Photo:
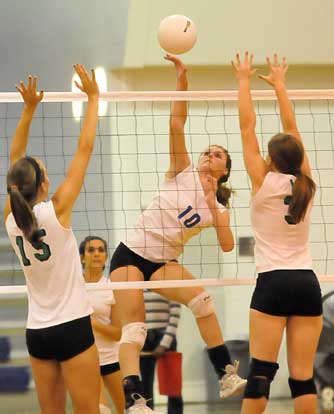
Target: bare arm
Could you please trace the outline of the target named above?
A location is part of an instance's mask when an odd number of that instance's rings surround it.
[[[190,165],[190,160],[185,143],[184,127],[187,117],[187,103],[184,101],[176,101],[172,103],[170,121],[170,136],[169,140],[170,154],[170,164],[169,169],[166,174],[168,178],[173,178],[180,172]],[[166,54],[165,59],[173,62],[176,70],[177,79],[176,90],[179,91],[186,91],[188,88],[188,83],[186,71],[186,67],[181,60],[173,56]]]
[[[98,115],[98,108],[99,90],[95,78],[94,70],[93,69],[91,78],[85,68],[81,65],[74,65],[75,70],[79,76],[82,84],[75,83],[81,90],[87,94],[88,100],[85,117],[76,152],[70,165],[64,180],[57,190],[52,199],[58,219],[63,226],[69,227],[70,223],[72,208],[80,192],[83,183],[90,158],[93,151],[96,134],[96,130]]]
[[[30,126],[36,109],[43,96],[43,91],[37,92],[37,77],[29,76],[27,84],[26,86],[22,80],[16,88],[20,93],[24,102],[23,110],[12,140],[9,157],[11,166],[17,161],[25,156],[28,142]],[[7,195],[4,213],[4,220],[5,222],[11,211],[9,198]]]
[[[267,62],[269,69],[269,74],[265,76],[263,75],[258,77],[264,80],[275,89],[276,96],[279,104],[281,121],[284,133],[293,135],[296,138],[303,144],[302,139],[297,126],[295,115],[293,111],[292,106],[287,93],[285,82],[285,77],[288,69],[288,65],[284,56],[281,63],[279,63],[277,54],[275,54],[273,64],[267,56]],[[304,160],[302,166],[302,172],[307,175],[311,176],[311,170],[308,158],[306,152],[305,153]]]
[[[228,210],[222,211],[217,205],[216,197],[217,187],[217,180],[213,177],[211,175],[207,175],[204,181],[202,181],[202,186],[206,199],[208,205],[213,218],[213,223],[217,236],[220,245],[223,251],[226,252],[232,251],[234,247],[234,237],[230,227],[230,216]]]
[[[256,70],[252,68],[252,60],[253,56],[248,57],[248,52],[246,52],[242,63],[238,54],[236,56],[236,63],[232,61],[232,65],[234,69],[236,77],[238,81],[238,87],[239,95],[238,99],[239,111],[239,120],[242,139],[243,155],[245,166],[252,183],[253,192],[256,192],[262,184],[267,170],[265,162],[261,155],[257,137],[255,131],[256,121],[256,117],[250,91],[250,79]]]
[[[115,341],[119,341],[121,337],[121,328],[113,325],[111,324],[107,325],[97,321],[92,318],[92,325],[93,329],[99,332],[107,337],[111,338]]]

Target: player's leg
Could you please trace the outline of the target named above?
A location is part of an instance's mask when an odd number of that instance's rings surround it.
[[[123,380],[124,391],[126,400],[126,407],[128,408],[133,405],[134,401],[132,397],[135,394],[143,395],[142,385],[140,379],[140,352],[144,344],[146,337],[145,311],[143,291],[138,289],[130,289],[128,290],[115,290],[114,293],[116,302],[115,309],[122,325],[122,334],[120,342],[119,359]],[[124,266],[112,271],[110,277],[113,282],[123,282],[142,281],[144,276],[136,266]]]
[[[287,328],[287,339],[288,363],[290,375],[289,384],[294,402],[295,414],[313,414],[317,412],[317,393],[313,376],[314,359],[317,346],[322,327],[322,316],[308,317],[294,316],[288,319]]]
[[[242,379],[237,375],[238,363],[232,365],[230,355],[223,338],[218,319],[216,314],[212,297],[202,287],[194,286],[195,287],[153,289],[158,293],[173,301],[181,303],[187,306],[192,311],[202,337],[207,345],[209,357],[221,382],[221,389],[220,394],[222,399],[237,394],[243,391],[246,381]],[[151,277],[151,281],[158,280],[189,280],[194,279],[193,275],[185,268],[176,262],[170,262],[155,272]]]
[[[30,361],[40,407],[41,411],[41,414],[65,414],[66,410],[65,408],[66,404],[66,388],[62,376],[60,364],[54,360],[44,360],[30,356]]]
[[[287,317],[274,316],[260,312],[254,309],[250,309],[250,344],[251,366],[250,373],[248,377],[242,408],[242,414],[260,414],[264,411],[268,401],[270,390],[270,385],[274,378],[278,367],[277,360],[283,334],[287,321]]]

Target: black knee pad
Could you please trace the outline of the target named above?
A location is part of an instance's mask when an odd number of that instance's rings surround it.
[[[246,386],[244,398],[255,399],[259,398],[264,397],[268,399],[270,392],[270,385],[274,378],[279,366],[278,364],[273,362],[263,361],[253,358],[252,359],[250,369],[250,373],[247,379],[247,384]]]
[[[315,383],[313,378],[311,378],[307,380],[298,380],[291,378],[290,377],[288,381],[290,389],[292,398],[296,398],[303,395],[316,394],[317,394],[317,391]]]

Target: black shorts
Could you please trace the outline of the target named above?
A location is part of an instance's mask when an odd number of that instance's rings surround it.
[[[120,366],[118,362],[114,363],[113,363],[105,365],[100,366],[100,372],[101,376],[105,376],[111,374],[120,370]]]
[[[317,278],[312,270],[305,270],[277,270],[263,273],[259,273],[251,301],[251,308],[267,314],[278,316],[318,316],[322,315],[322,303],[320,286]]]
[[[40,359],[56,360],[60,362],[65,361],[81,353],[91,347],[95,342],[91,324],[90,316],[81,318],[57,325],[40,329],[26,329],[26,341],[29,354],[33,357]]]
[[[110,264],[110,273],[115,270],[121,267],[130,266],[135,266],[143,273],[145,281],[149,281],[153,273],[154,273],[159,269],[167,263],[163,262],[159,263],[149,261],[134,252],[121,242],[117,247],[111,259]]]

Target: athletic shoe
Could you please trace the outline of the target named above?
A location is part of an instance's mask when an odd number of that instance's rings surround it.
[[[333,388],[329,387],[324,387],[321,392],[322,408],[324,412],[329,413],[333,413],[334,404],[333,402],[334,392]]]
[[[108,406],[105,405],[100,403],[99,406],[100,414],[111,414],[111,411]]]
[[[242,394],[244,390],[247,382],[247,380],[242,378],[237,375],[239,365],[239,361],[234,361],[234,365],[229,365],[231,364],[226,365],[225,370],[226,374],[221,378],[220,383],[220,398],[223,399],[228,397],[237,395]]]
[[[148,407],[146,403],[149,400],[144,399],[140,394],[132,394],[131,396],[135,402],[133,406],[129,407],[129,408],[126,412],[126,414],[160,414],[155,411],[154,411],[149,407]]]

